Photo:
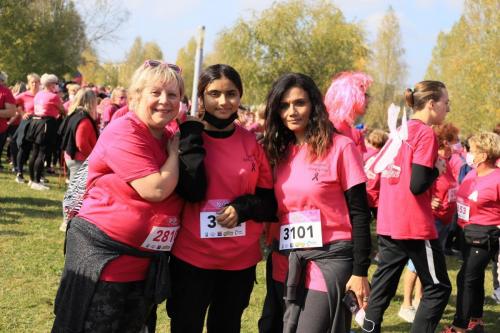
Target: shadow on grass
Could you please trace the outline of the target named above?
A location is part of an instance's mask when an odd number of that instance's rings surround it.
[[[38,218],[42,217],[49,218],[58,218],[62,216],[61,201],[52,199],[27,197],[2,197],[2,207],[1,211],[2,215],[0,219],[0,224],[18,224],[23,218]]]
[[[25,236],[31,233],[22,232],[11,230],[1,230],[0,233],[0,237],[3,236]]]

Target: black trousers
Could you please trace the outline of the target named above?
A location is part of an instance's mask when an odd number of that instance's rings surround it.
[[[402,271],[410,258],[413,262],[423,286],[423,295],[411,328],[411,333],[429,333],[434,332],[441,318],[451,293],[451,285],[448,276],[444,254],[438,240],[395,240],[388,236],[378,236],[379,262],[378,267],[372,279],[372,288],[368,303],[363,329],[364,332],[380,333],[384,313],[396,292]]]
[[[0,166],[1,164],[1,158],[3,151],[4,146],[6,142],[8,134],[7,130],[2,133],[0,133]]]
[[[462,328],[467,328],[470,318],[482,318],[483,314],[483,307],[485,295],[484,286],[485,271],[490,260],[494,259],[497,255],[499,247],[498,239],[490,242],[489,246],[474,246],[463,242],[463,247],[462,251],[464,260],[460,270],[457,276],[457,299],[456,312],[454,318],[453,325]]]
[[[20,174],[22,176],[24,172],[24,166],[26,162],[27,162],[31,152],[33,144],[30,142],[24,141],[20,147],[17,146],[16,142],[12,142],[11,146],[12,152],[16,154],[15,160],[15,164],[16,172]]]
[[[206,314],[208,308],[207,327],[207,333],[239,333],[241,326],[241,317],[248,304],[255,280],[256,266],[241,270],[234,271],[224,270],[209,270],[196,267],[174,257],[171,257],[172,297],[167,300],[167,312],[171,320],[171,333],[202,333]]]

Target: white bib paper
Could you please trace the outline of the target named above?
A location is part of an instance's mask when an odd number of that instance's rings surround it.
[[[224,227],[217,223],[216,218],[216,212],[200,212],[200,238],[215,238],[232,237],[236,237],[245,236],[246,232],[246,223],[243,223],[233,228],[228,228]]]
[[[170,251],[172,247],[179,228],[179,226],[168,227],[164,227],[154,226],[146,239],[141,246],[148,249],[158,251]]]
[[[288,214],[288,224],[285,224],[280,227],[280,242],[279,249],[284,250],[300,248],[311,248],[323,246],[322,239],[320,210],[308,210],[304,211],[292,212]]]
[[[461,203],[457,202],[457,210],[458,218],[459,218],[465,221],[469,221],[470,207]]]

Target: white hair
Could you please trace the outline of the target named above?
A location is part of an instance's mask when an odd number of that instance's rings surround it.
[[[41,76],[41,84],[44,88],[45,87],[49,84],[53,83],[57,84],[58,83],[58,79],[56,75],[52,74],[48,74],[46,73]]]

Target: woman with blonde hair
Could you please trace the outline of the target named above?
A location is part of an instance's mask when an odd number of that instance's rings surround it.
[[[443,333],[484,332],[484,324],[482,320],[485,295],[484,285],[485,271],[490,260],[494,261],[499,249],[500,225],[500,170],[495,164],[500,157],[500,136],[490,132],[484,132],[472,136],[469,140],[471,159],[475,169],[467,174],[460,186],[456,195],[457,203],[458,225],[463,228],[464,238],[462,251],[463,257],[463,263],[457,277],[457,299],[456,310],[452,326],[444,328]]]
[[[59,134],[62,140],[61,144],[61,148],[64,152],[64,158],[67,166],[70,172],[70,182],[84,161],[90,154],[97,141],[98,134],[98,130],[96,122],[97,97],[91,89],[86,88],[78,91],[71,105],[68,110],[68,115],[64,120],[59,129]]]
[[[180,215],[184,200],[174,191],[187,196],[182,187],[184,177],[197,168],[192,166],[183,169],[185,156],[204,155],[203,147],[197,147],[194,152],[182,144],[186,130],[191,141],[198,127],[200,136],[203,125],[189,121],[181,125],[181,146],[178,136],[165,130],[166,125],[176,117],[184,90],[183,81],[177,66],[154,60],[148,60],[136,70],[131,80],[131,112],[113,122],[101,135],[88,159],[88,172],[86,194],[78,214],[69,221],[66,236],[66,259],[61,281],[55,302],[55,320],[52,332],[141,332],[154,305],[164,301],[170,290],[168,266],[169,254],[180,226]],[[203,161],[202,157],[194,160]]]

